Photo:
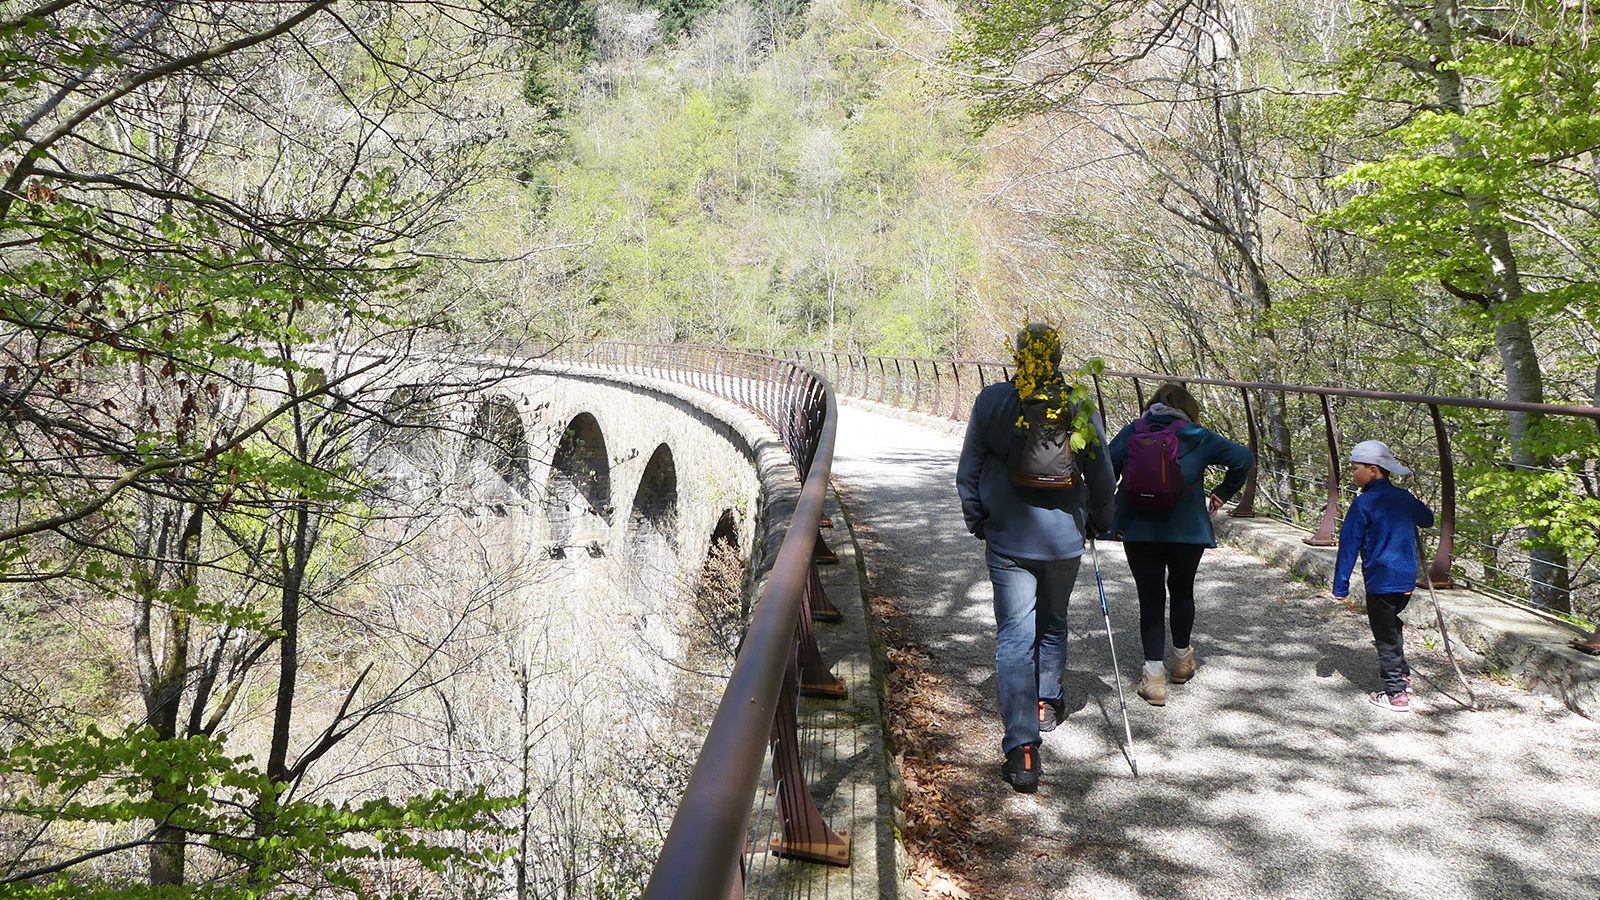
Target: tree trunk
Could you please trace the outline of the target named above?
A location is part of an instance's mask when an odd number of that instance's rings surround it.
[[[1491,222],[1492,198],[1468,192],[1464,201],[1482,224],[1473,227],[1473,237],[1490,260],[1490,270],[1482,275],[1490,313],[1518,303],[1524,295],[1519,262],[1506,227]],[[1494,338],[1505,374],[1507,400],[1544,403],[1542,372],[1529,323],[1521,316],[1495,315]],[[1455,59],[1454,42],[1459,13],[1456,0],[1435,0],[1426,29],[1435,54],[1434,70],[1441,106],[1460,115],[1467,114],[1467,99],[1459,71],[1444,63]],[[1571,612],[1570,583],[1565,550],[1550,543],[1548,528],[1529,525],[1531,596],[1536,604],[1565,612]],[[1536,450],[1536,429],[1543,416],[1512,411],[1509,417],[1511,462],[1516,468],[1526,471],[1548,467],[1552,459]],[[1480,155],[1460,135],[1451,135],[1457,158],[1475,161]]]
[[[149,519],[159,518],[152,550],[155,563],[141,562],[136,580],[140,595],[140,610],[136,633],[136,645],[147,724],[161,741],[177,739],[177,721],[188,673],[189,614],[163,599],[164,561],[175,556],[181,561],[173,591],[190,591],[196,586],[203,512],[198,508],[168,507]],[[148,849],[148,878],[151,885],[177,885],[185,883],[185,831],[179,826],[158,822]],[[151,797],[159,806],[180,804],[181,791],[169,777],[150,780]],[[175,549],[169,539],[181,514],[183,525]],[[139,554],[150,559],[149,551]],[[159,636],[160,651],[155,648]]]
[[[526,661],[526,655],[519,646],[518,651],[521,658],[516,666],[514,675],[519,691],[519,728],[517,733],[519,745],[519,795],[521,799],[519,810],[518,847],[515,862],[517,900],[529,900],[531,895],[528,875],[530,847],[532,840],[532,776],[533,712],[530,707],[531,677]]]
[[[279,677],[271,740],[266,767],[266,775],[277,783],[288,777],[287,758],[298,673],[298,632],[301,592],[307,559],[311,516],[303,503],[295,507],[292,519],[292,533],[286,545],[280,545],[280,566],[284,579],[281,595],[281,625]]]
[[[1277,331],[1264,322],[1273,304],[1272,286],[1264,271],[1261,229],[1262,201],[1258,174],[1252,170],[1244,133],[1243,78],[1237,40],[1237,11],[1231,0],[1217,0],[1205,10],[1205,28],[1213,52],[1209,86],[1218,147],[1218,205],[1231,214],[1227,238],[1239,263],[1239,293],[1250,298],[1249,306],[1239,311],[1245,314],[1252,348],[1259,354],[1248,362],[1250,379],[1280,383]],[[1286,399],[1280,392],[1263,392],[1262,403],[1267,448],[1275,463],[1271,488],[1278,503],[1292,514],[1294,507],[1292,441]]]

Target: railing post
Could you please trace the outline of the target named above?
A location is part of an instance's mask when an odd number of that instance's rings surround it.
[[[1257,491],[1257,477],[1259,470],[1259,456],[1258,433],[1254,418],[1250,396],[1248,388],[1240,388],[1247,425],[1247,433],[1248,445],[1254,460],[1244,489],[1230,516],[1241,518],[1252,518],[1256,516],[1254,504]]]
[[[827,545],[819,531],[813,554],[814,562],[831,565],[838,564],[840,560],[836,552]]]
[[[843,614],[831,601],[826,592],[817,569],[814,564],[810,569],[806,588],[808,604],[814,620],[831,623],[842,622]]]
[[[931,405],[932,415],[941,415],[943,394],[942,387],[942,378],[938,360],[931,360],[930,365],[932,370],[934,391],[934,397]]]
[[[879,394],[878,401],[887,404],[887,376],[883,357],[877,357],[878,367],[880,373]]]
[[[782,834],[772,838],[769,846],[772,852],[781,857],[845,866],[850,862],[849,836],[837,834],[825,823],[805,781],[799,745],[795,680],[796,668],[792,658],[786,674],[772,729],[772,770],[779,817],[782,822]]]
[[[1336,546],[1337,517],[1340,497],[1339,492],[1339,452],[1330,399],[1325,393],[1320,396],[1324,415],[1328,452],[1328,467],[1327,484],[1328,496],[1322,520],[1316,532],[1312,537],[1304,539],[1304,543],[1313,546]]]
[[[956,361],[952,361],[953,383],[954,381],[951,413],[950,418],[960,420],[962,395],[960,373],[960,363]]]
[[[912,361],[914,376],[913,395],[911,409],[914,412],[920,411],[921,386],[922,384],[919,361],[913,357]]]
[[[769,419],[776,418],[777,412],[774,398],[776,374],[771,370],[772,363],[764,358],[761,362],[762,374],[761,379],[762,401],[764,409],[768,410],[767,415]]]
[[[1137,377],[1131,378],[1136,394],[1137,409],[1135,413],[1136,417],[1142,414],[1146,408],[1145,401],[1140,380]]]
[[[749,357],[742,353],[739,358],[741,363],[738,394],[740,404],[748,410],[756,411],[750,397],[750,388],[751,376],[749,370]]]
[[[1429,407],[1435,430],[1440,461],[1440,529],[1436,553],[1424,579],[1419,579],[1419,585],[1445,589],[1455,588],[1451,574],[1455,525],[1455,486],[1452,455],[1448,436],[1438,404],[1432,402]]]
[[[1112,431],[1107,416],[1107,411],[1102,389],[1102,382],[1100,376],[1096,374],[1091,376],[1093,381],[1098,411],[1103,425],[1107,432]]]

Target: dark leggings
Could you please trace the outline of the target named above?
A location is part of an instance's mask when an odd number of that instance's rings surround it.
[[[1170,592],[1172,638],[1175,647],[1189,647],[1195,616],[1194,582],[1205,545],[1167,542],[1130,542],[1124,544],[1125,554],[1136,585],[1140,606],[1140,624],[1144,656],[1147,661],[1161,661],[1165,658],[1164,633],[1168,596]]]

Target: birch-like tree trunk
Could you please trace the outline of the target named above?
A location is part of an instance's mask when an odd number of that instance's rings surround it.
[[[1473,237],[1489,261],[1489,271],[1481,274],[1486,290],[1476,300],[1494,320],[1494,340],[1504,371],[1507,399],[1520,402],[1544,403],[1543,371],[1528,319],[1514,311],[1525,294],[1518,257],[1507,228],[1493,222],[1493,198],[1470,192],[1463,197],[1477,224],[1473,226]],[[1411,21],[1426,34],[1433,51],[1432,67],[1441,107],[1465,117],[1470,101],[1458,69],[1447,64],[1456,58],[1456,39],[1462,16],[1457,0],[1434,0],[1426,22]],[[1548,528],[1536,525],[1529,526],[1531,595],[1537,604],[1567,612],[1571,610],[1570,581],[1565,550],[1550,543]],[[1535,471],[1550,467],[1551,459],[1537,447],[1537,426],[1542,417],[1531,413],[1509,412],[1511,463],[1520,470]],[[1470,161],[1478,154],[1459,133],[1451,135],[1456,156]]]

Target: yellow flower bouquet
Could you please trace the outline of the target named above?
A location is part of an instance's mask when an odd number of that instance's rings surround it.
[[[1059,337],[1054,329],[1027,329],[1024,341],[1012,350],[1015,367],[1013,382],[1025,409],[1014,424],[1019,430],[1026,431],[1036,426],[1051,429],[1070,429],[1072,450],[1081,450],[1096,439],[1093,421],[1096,409],[1091,392],[1082,385],[1088,376],[1098,375],[1103,369],[1103,361],[1097,358],[1090,360],[1068,380],[1057,365],[1062,353]]]

